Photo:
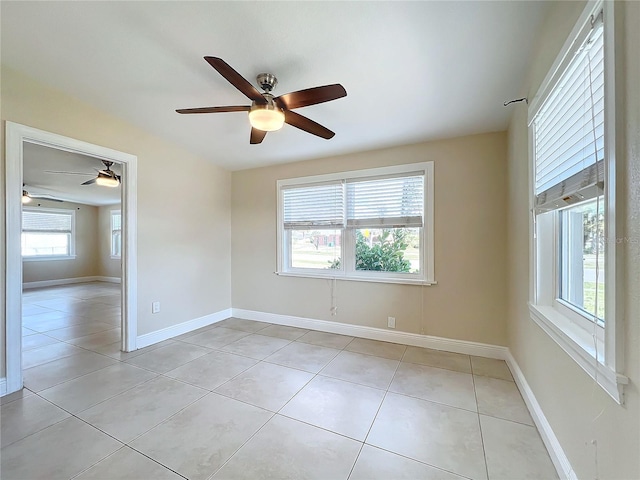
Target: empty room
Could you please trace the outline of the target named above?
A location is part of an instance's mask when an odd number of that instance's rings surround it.
[[[0,2],[1,223],[0,338],[0,476],[3,480],[264,479],[374,480],[409,479],[563,479],[640,480],[640,55],[640,1],[452,1],[192,1]]]

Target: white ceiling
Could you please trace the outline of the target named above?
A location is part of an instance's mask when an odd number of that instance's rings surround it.
[[[94,184],[86,185],[80,184],[97,176],[97,171],[106,168],[100,159],[83,155],[29,143],[24,143],[23,152],[23,170],[24,188],[31,196],[47,195],[60,200],[96,206],[103,205],[111,205],[120,203],[121,195],[121,187],[110,188]],[[60,171],[78,173],[85,173],[85,175],[48,173],[50,171]],[[121,168],[117,163],[110,168],[118,174],[122,173]]]
[[[530,1],[358,2],[227,2],[202,1],[146,2],[13,2],[1,1],[2,63],[184,147],[231,170],[372,149],[434,139],[506,129],[511,109],[502,106],[503,101],[519,96],[535,36],[548,2]],[[249,101],[203,60],[203,55],[219,56],[253,83],[259,72],[270,72],[279,77],[275,95],[324,84],[341,83],[349,93],[346,98],[296,110],[336,132],[334,139],[324,140],[287,125],[279,132],[269,133],[261,145],[249,145],[249,125],[246,112],[182,116],[174,112],[176,108],[225,105],[249,105]]]

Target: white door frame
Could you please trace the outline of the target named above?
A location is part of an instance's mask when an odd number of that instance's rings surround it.
[[[7,121],[6,126],[5,178],[6,232],[6,276],[5,280],[6,320],[5,350],[6,354],[6,393],[12,393],[23,388],[22,361],[22,268],[21,245],[21,225],[23,169],[23,143],[27,142],[120,163],[122,167],[122,208],[123,212],[122,277],[122,351],[132,351],[136,349],[137,327],[137,188],[137,156],[19,124]]]

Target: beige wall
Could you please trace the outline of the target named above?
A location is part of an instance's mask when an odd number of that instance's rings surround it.
[[[97,275],[106,277],[117,278],[121,278],[121,258],[111,258],[111,212],[114,210],[121,210],[121,204],[102,206],[98,208],[98,248],[99,254],[97,267],[98,271]]]
[[[48,208],[55,208],[75,210],[75,250],[76,258],[72,259],[48,261],[23,261],[23,283],[51,280],[74,278],[99,275],[98,262],[98,207],[66,202],[61,203],[41,200],[34,201],[26,206],[40,206]]]
[[[231,307],[230,282],[230,173],[161,139],[92,107],[3,67],[1,73],[2,120],[8,120],[136,155],[138,159],[138,264],[138,334],[145,334]],[[151,315],[152,301],[161,301],[161,313]],[[4,182],[0,183],[0,201],[4,215]],[[2,148],[0,171],[4,172],[4,148]],[[6,319],[2,318],[0,329],[3,339]],[[3,247],[2,251],[3,279],[5,261]],[[4,287],[1,309],[4,318]],[[195,202],[192,194],[198,191],[199,198]],[[0,365],[0,370],[4,376],[4,365]],[[6,239],[2,230],[2,245]],[[4,359],[4,352],[0,352],[0,358]]]
[[[506,344],[505,301],[506,288],[505,237],[506,137],[503,132],[446,140],[262,168],[232,172],[232,304],[236,308],[385,328],[388,316],[395,316],[397,330],[493,344]],[[296,278],[275,275],[276,263],[276,183],[278,179],[417,162],[434,161],[435,196],[435,275],[438,285],[429,287],[347,281],[337,281],[337,296],[338,315],[330,316],[331,299],[330,281],[322,279]]]
[[[626,158],[626,231],[623,236],[628,239],[625,278],[625,374],[631,379],[626,391],[626,404],[620,407],[530,319],[527,305],[529,284],[528,181],[528,151],[526,106],[516,106],[509,130],[509,177],[508,220],[509,260],[508,265],[509,303],[508,316],[509,346],[579,478],[584,479],[640,479],[640,412],[638,388],[640,381],[640,129],[640,56],[637,49],[640,44],[640,2],[618,3],[622,11],[618,19],[625,22],[623,49],[621,53],[626,56],[626,69],[618,69],[616,73],[624,77],[623,107],[626,111],[626,129],[617,133],[626,136],[626,146],[618,155],[619,160]],[[555,2],[539,38],[538,47],[533,59],[525,93],[532,98],[585,5],[581,2]]]

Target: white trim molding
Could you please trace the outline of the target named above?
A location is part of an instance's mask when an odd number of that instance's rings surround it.
[[[21,389],[23,385],[22,366],[22,336],[21,331],[22,305],[22,283],[21,228],[23,169],[23,146],[25,142],[120,163],[122,168],[122,209],[125,213],[123,220],[123,229],[122,296],[123,300],[122,323],[122,334],[123,350],[128,351],[136,350],[137,326],[137,156],[12,122],[5,121],[5,224],[6,264],[5,275],[6,323],[5,348],[6,360],[6,392],[11,393]]]
[[[347,324],[322,320],[233,308],[231,316],[238,318],[294,327],[316,330],[325,332],[414,346],[503,360],[507,358],[507,347],[493,345],[404,332],[384,330],[379,328]]]
[[[149,333],[141,335],[137,337],[137,348],[143,348],[175,337],[221,321],[231,317],[232,309],[223,310],[207,315]]]
[[[2,378],[0,378],[0,397],[5,396],[7,393],[7,385],[6,378],[4,377]]]
[[[559,476],[563,480],[579,480],[573,469],[564,451],[543,412],[521,369],[508,349],[507,354],[505,359],[517,386],[522,396],[543,441],[548,451]]]

